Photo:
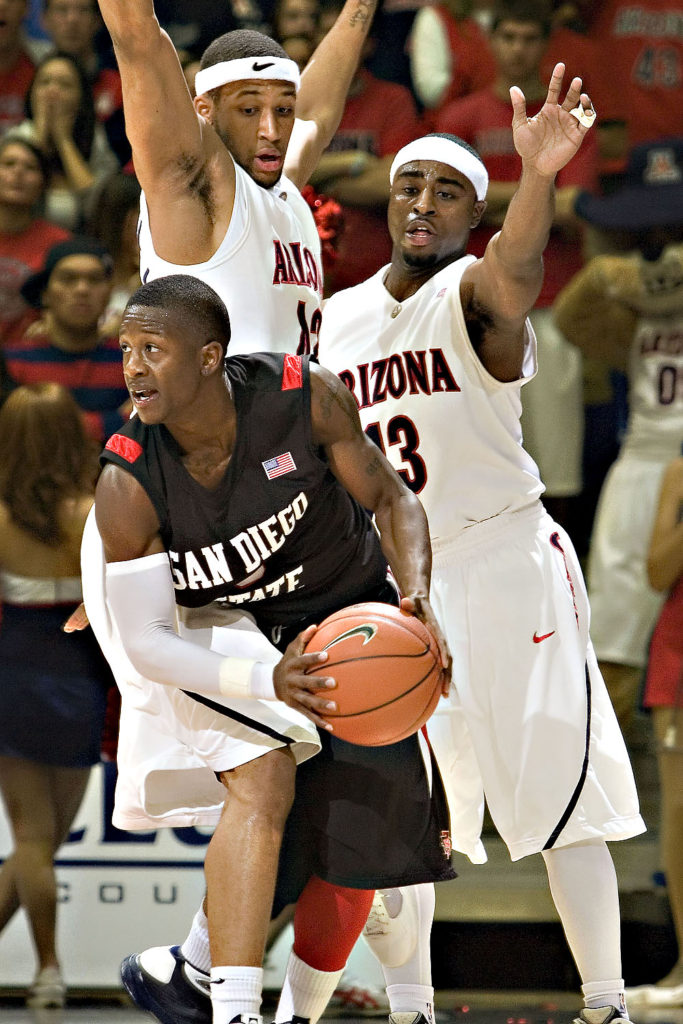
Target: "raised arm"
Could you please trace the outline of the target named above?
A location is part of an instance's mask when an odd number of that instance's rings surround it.
[[[215,132],[197,115],[173,43],[158,23],[151,0],[98,0],[102,16],[112,39],[122,82],[126,131],[132,147],[136,173],[147,198],[156,253],[170,261],[187,264],[203,261],[211,256],[227,227],[234,194],[234,166]],[[216,208],[228,211],[222,222],[216,226],[211,215]],[[213,196],[213,210],[206,198],[210,189],[219,193]],[[221,169],[216,175],[216,163]]]
[[[559,64],[554,69],[544,106],[534,118],[527,118],[525,97],[517,86],[510,90],[513,112],[512,128],[515,146],[522,160],[522,172],[516,192],[511,201],[500,232],[491,239],[483,257],[464,272],[461,289],[466,316],[484,310],[488,322],[478,353],[485,366],[496,378],[512,380],[520,375],[523,357],[524,321],[540,291],[543,274],[543,257],[554,215],[555,177],[577,151],[589,128],[570,112],[580,104],[585,111],[593,110],[588,95],[581,92],[581,79],[574,78],[562,102],[560,98],[565,65]]]
[[[337,376],[324,368],[311,363],[311,394],[312,422],[314,441],[324,447],[333,473],[349,493],[364,507],[374,513],[384,554],[395,576],[405,601],[405,607],[428,625],[438,639],[444,667],[451,665],[446,643],[428,599],[431,576],[431,546],[426,515],[420,501],[406,486],[382,453],[363,432],[353,397]],[[443,683],[446,690],[449,683],[449,678]]]
[[[337,20],[319,44],[303,72],[296,108],[297,120],[289,143],[284,171],[300,188],[307,183],[321,155],[332,139],[342,117],[349,87],[360,60],[362,49],[378,0],[346,0]]]

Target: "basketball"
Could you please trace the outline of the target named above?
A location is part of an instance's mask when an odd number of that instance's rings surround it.
[[[327,695],[337,703],[337,710],[322,715],[333,727],[333,735],[348,742],[366,746],[381,746],[397,742],[416,732],[433,713],[441,693],[441,663],[435,638],[419,619],[391,605],[380,603],[362,603],[343,608],[324,620],[306,646],[306,653],[325,650],[328,654],[328,661],[310,670],[314,674],[334,677],[338,686]]]

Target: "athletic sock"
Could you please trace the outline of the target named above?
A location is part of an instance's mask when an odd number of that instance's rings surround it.
[[[434,1020],[434,988],[430,986],[422,986],[415,984],[395,984],[387,986],[386,990],[390,1005],[390,1013],[411,1012],[421,1012],[428,1021],[433,1024]]]
[[[584,1004],[586,1008],[595,1008],[607,1006],[614,1006],[624,1017],[628,1017],[624,988],[624,980],[620,978],[601,982],[590,982],[582,985],[582,991],[584,998]]]
[[[613,986],[615,982],[604,982],[600,979],[618,979],[621,974],[621,948],[619,898],[616,874],[611,856],[606,843],[601,839],[543,851],[552,896],[583,985]],[[619,1006],[618,1002],[611,1001],[611,1005]]]
[[[283,1024],[295,1017],[308,1019],[313,1024],[319,1020],[337,986],[343,972],[343,968],[328,972],[317,970],[307,964],[292,951],[289,958],[286,974],[275,1017],[275,1024]]]
[[[211,1000],[213,1012],[213,1024],[228,1024],[240,1014],[259,1017],[262,996],[263,974],[262,968],[243,966],[220,966],[211,968],[210,972],[211,988]]]
[[[190,931],[180,948],[181,953],[187,962],[198,970],[208,974],[211,969],[211,960],[208,930],[208,923],[202,900],[200,906],[193,919]]]
[[[434,990],[431,983],[431,961],[430,940],[435,902],[434,884],[424,883],[401,888],[402,899],[400,903],[388,893],[382,900],[390,918],[381,935],[364,934],[366,941],[381,963],[385,979],[391,1012],[420,1012],[432,1023],[434,1019]],[[406,960],[396,965],[409,952]],[[396,914],[392,919],[390,911]]]

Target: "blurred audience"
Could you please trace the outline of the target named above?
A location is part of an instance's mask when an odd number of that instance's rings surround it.
[[[576,201],[577,213],[627,248],[623,255],[603,254],[592,259],[558,296],[554,313],[561,332],[580,349],[629,374],[629,420],[619,456],[609,471],[598,504],[588,565],[588,587],[591,604],[591,635],[605,681],[623,730],[627,731],[633,721],[641,675],[646,663],[648,641],[664,598],[647,583],[646,560],[659,488],[666,464],[678,454],[683,434],[683,244],[683,137],[640,145],[631,152],[624,187],[605,199],[583,194]]]
[[[84,71],[92,92],[96,116],[104,126],[110,146],[122,165],[130,159],[130,148],[125,133],[122,104],[122,92],[120,76],[115,68],[104,66],[103,58],[96,45],[97,35],[104,29],[96,0],[44,0],[43,23],[49,34],[52,50],[70,55],[76,59]]]
[[[134,175],[122,172],[118,172],[105,180],[95,202],[88,226],[88,234],[99,242],[112,257],[111,290],[108,304],[99,327],[101,335],[106,336],[118,334],[123,311],[129,298],[140,285],[139,268],[139,249],[137,235],[137,225],[139,213],[140,186]]]
[[[4,349],[6,365],[11,378],[17,385],[48,381],[61,383],[71,391],[81,410],[89,434],[102,443],[127,420],[130,409],[129,396],[124,383],[118,337],[103,336],[99,325],[107,307],[111,290],[113,263],[110,254],[96,241],[85,237],[76,237],[52,247],[41,270],[27,279],[22,287],[22,295],[30,305],[42,310],[42,319],[15,344]]]
[[[103,128],[96,120],[92,92],[83,70],[70,54],[57,53],[46,56],[38,65],[26,102],[26,120],[11,130],[11,138],[24,138],[34,143],[45,155],[51,170],[51,178],[46,197],[46,217],[70,231],[81,228],[94,189],[105,177],[118,169],[118,160],[110,148]]]
[[[554,222],[544,256],[544,279],[542,289],[530,318],[538,340],[538,374],[524,389],[522,424],[525,446],[537,463],[546,486],[544,500],[554,518],[567,525],[567,498],[580,493],[583,428],[583,403],[580,354],[566,342],[552,320],[551,305],[560,289],[582,265],[582,227],[573,210],[578,190],[597,186],[598,158],[596,137],[589,133],[578,153],[557,176]],[[525,93],[528,116],[534,116],[544,104],[550,80],[541,78],[541,70],[551,31],[550,9],[543,0],[510,0],[495,7],[490,42],[496,66],[496,79],[492,85],[454,102],[444,110],[437,123],[438,130],[455,133],[476,148],[488,169],[490,179],[485,213],[480,227],[471,232],[469,247],[475,255],[482,256],[487,243],[501,225],[521,173],[521,162],[512,142],[510,87],[517,84]]]
[[[386,222],[386,209],[389,193],[389,170],[396,152],[408,142],[422,134],[422,126],[410,91],[403,86],[378,79],[368,70],[367,62],[379,38],[372,28],[364,47],[363,61],[350,86],[344,112],[337,131],[311,179],[312,186],[341,203],[345,225],[337,240],[337,257],[326,276],[326,294],[360,283],[389,261],[391,254],[391,243]]]
[[[486,36],[476,21],[471,18],[472,0],[443,0],[443,2],[428,5],[417,12],[411,33],[409,50],[413,91],[429,115],[425,118],[427,127],[435,124],[441,111],[452,101],[491,84],[495,78],[496,69]]]
[[[49,170],[43,153],[29,141],[10,138],[0,139],[0,345],[7,343],[15,332],[20,332],[33,317],[32,312],[21,296],[20,289],[27,276],[42,266],[46,253],[53,245],[69,237],[70,233],[38,216],[49,178]]]
[[[46,383],[14,390],[0,410],[0,595],[3,601],[0,628],[0,787],[13,839],[13,848],[0,870],[0,931],[8,924],[20,907],[25,910],[35,949],[38,970],[27,997],[28,1006],[39,1009],[64,1005],[65,993],[56,946],[57,895],[53,858],[68,834],[84,793],[92,764],[98,763],[107,689],[111,681],[109,670],[91,631],[66,635],[60,626],[80,601],[80,544],[84,521],[92,504],[97,455],[84,432],[76,403],[63,387]]]
[[[27,11],[27,0],[0,0],[0,137],[10,128],[23,120],[24,114],[25,99],[34,74],[34,64],[25,47],[22,31],[22,23]]]
[[[317,0],[276,0],[272,15],[271,34],[278,42],[293,36],[297,37],[302,36],[309,39],[313,42],[316,37],[318,13],[318,5]]]
[[[651,709],[657,745],[657,757],[660,787],[660,853],[678,946],[678,959],[671,971],[654,985],[645,985],[627,991],[628,1005],[650,1007],[683,1007],[683,821],[683,515],[683,458],[679,456],[668,465],[664,473],[647,560],[648,579],[655,590],[669,592],[651,639],[643,705]]]

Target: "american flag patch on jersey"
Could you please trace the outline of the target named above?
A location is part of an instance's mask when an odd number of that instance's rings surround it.
[[[261,462],[267,477],[271,480],[297,469],[290,451],[286,452],[271,459]]]

